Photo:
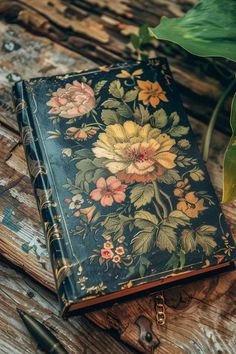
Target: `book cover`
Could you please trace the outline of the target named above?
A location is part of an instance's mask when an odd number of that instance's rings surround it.
[[[14,86],[14,98],[19,125],[28,165],[44,229],[53,269],[62,313],[118,298],[182,278],[228,266],[235,258],[235,244],[229,231],[197,146],[166,60],[161,58],[142,62],[124,63],[83,72],[19,82]]]

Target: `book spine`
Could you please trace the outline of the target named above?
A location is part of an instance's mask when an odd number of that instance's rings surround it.
[[[49,254],[55,279],[56,287],[61,309],[65,310],[78,296],[75,285],[76,284],[73,272],[74,265],[71,261],[72,257],[66,246],[66,241],[64,235],[64,229],[60,210],[59,210],[56,196],[54,192],[53,183],[50,173],[49,164],[46,162],[41,139],[34,121],[35,108],[31,102],[34,102],[33,91],[30,86],[23,81],[16,83],[13,89],[13,96],[19,129],[26,157],[29,172],[36,198],[37,204],[45,234],[47,247]]]

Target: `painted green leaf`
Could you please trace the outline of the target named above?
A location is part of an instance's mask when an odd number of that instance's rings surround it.
[[[201,0],[198,4],[186,13],[183,17],[171,19],[164,17],[162,17],[160,24],[155,28],[150,28],[150,33],[158,39],[167,40],[176,43],[193,54],[205,57],[206,56],[212,56],[223,57],[231,60],[236,61],[236,46],[235,35],[236,21],[235,0],[226,0],[222,1],[218,0]]]
[[[177,112],[174,112],[170,114],[170,120],[172,124],[172,126],[177,126],[179,124],[180,120],[180,118]]]
[[[224,176],[223,191],[223,195],[222,202],[229,202],[235,199],[236,199],[236,92],[235,94],[232,102],[231,115],[230,120],[232,131],[232,135],[225,153],[224,160]]]
[[[134,218],[135,218],[134,223],[135,227],[140,228],[138,229],[144,230],[150,232],[154,230],[158,222],[157,217],[147,211],[142,210],[137,212],[136,211]]]
[[[213,237],[216,232],[217,228],[211,225],[202,225],[201,227],[197,228],[197,230],[195,232],[196,237],[195,240],[197,244],[201,246],[206,255],[210,255],[213,249],[215,248],[217,244]]]
[[[132,240],[131,243],[133,246],[133,253],[141,255],[150,251],[153,245],[154,233],[155,232],[151,231],[143,230],[144,231],[140,231]]]
[[[133,115],[133,113],[130,107],[126,104],[120,104],[118,108],[117,107],[117,111],[118,115],[119,115],[126,118],[131,118]]]
[[[80,149],[75,151],[74,154],[75,158],[79,160],[86,159],[84,158],[89,158],[89,159],[94,157],[94,156],[91,150],[89,149],[83,148],[85,149]]]
[[[168,122],[168,118],[166,112],[165,113],[164,109],[160,109],[155,112],[154,113],[151,120],[154,127],[160,128],[164,128],[167,124]]]
[[[185,214],[181,211],[177,210],[175,210],[169,213],[167,224],[168,222],[168,226],[175,228],[178,228],[178,225],[184,226],[189,224],[190,220],[190,218]]]
[[[158,182],[160,183],[171,184],[176,183],[176,181],[180,180],[180,176],[178,172],[175,170],[167,170],[163,175],[158,178]]]
[[[188,134],[189,130],[189,127],[181,126],[183,125],[173,126],[169,131],[169,134],[173,137],[180,137],[184,135]]]
[[[110,108],[108,109],[114,108],[118,108],[118,106],[119,106],[121,102],[115,99],[111,98],[108,99],[102,103],[102,107],[103,105],[106,108]]]
[[[131,203],[137,208],[139,208],[151,202],[151,201],[154,196],[154,189],[152,184],[139,184],[135,186],[134,186],[131,191],[130,196]]]
[[[148,109],[146,108],[141,104],[138,105],[140,106],[136,108],[134,112],[134,116],[136,119],[137,123],[141,124],[142,125],[144,124],[149,120],[150,116]]]
[[[217,245],[217,244],[213,238],[211,237],[205,236],[201,236],[197,235],[196,239],[196,243],[200,245],[202,248],[204,252],[207,256],[211,254],[213,250]]]
[[[154,225],[156,225],[158,222],[156,215],[152,214],[149,212],[144,210],[140,210],[135,213],[135,219],[138,219],[146,221]]]
[[[182,269],[184,267],[186,260],[185,252],[182,250],[180,250],[179,258],[180,268]]]
[[[107,80],[103,80],[99,81],[95,86],[94,91],[95,96],[99,94],[100,92],[100,91],[107,82]]]
[[[101,117],[103,121],[106,125],[114,124],[119,122],[119,119],[115,111],[110,109],[103,109],[101,115]]]
[[[135,90],[131,90],[127,92],[126,93],[124,97],[124,101],[126,102],[130,102],[136,99],[138,92],[138,90],[134,89]]]
[[[200,226],[196,231],[196,235],[197,234],[201,236],[212,236],[216,233],[217,229],[215,226],[209,225],[204,225]]]
[[[166,250],[170,253],[171,253],[176,250],[177,242],[177,238],[175,230],[173,228],[163,225],[162,224],[158,232],[157,233],[156,244],[160,249],[161,250]]]
[[[181,240],[182,246],[184,250],[186,253],[195,251],[196,247],[196,244],[193,230],[189,229],[186,229],[185,231],[184,229],[181,235]]]
[[[122,86],[121,88],[121,84],[119,80],[116,80],[112,81],[109,87],[109,93],[113,95],[114,97],[118,98],[122,98],[124,95],[124,90]]]

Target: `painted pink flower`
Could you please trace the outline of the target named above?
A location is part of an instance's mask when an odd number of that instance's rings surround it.
[[[106,241],[103,246],[104,246],[105,249],[112,249],[113,247],[113,246],[112,242],[108,241]]]
[[[114,263],[119,263],[121,259],[119,255],[115,255],[112,260]]]
[[[84,83],[81,83],[76,80],[71,83],[67,83],[64,88],[59,88],[54,92],[52,93],[52,97],[47,103],[47,105],[52,108],[49,111],[50,114],[57,114],[61,117],[69,119],[82,116],[90,111],[94,108],[96,103],[94,95],[94,92],[91,87]]]
[[[114,254],[111,249],[101,249],[101,256],[102,258],[107,260],[112,259],[112,258]]]
[[[104,206],[110,206],[112,205],[114,201],[118,203],[120,203],[124,202],[125,198],[125,193],[124,193],[127,187],[127,185],[121,184],[121,181],[114,176],[109,176],[106,180],[102,177],[97,180],[96,184],[97,188],[93,190],[90,194],[91,198],[96,201],[100,201],[101,205]]]
[[[120,246],[115,249],[115,253],[117,253],[119,255],[123,255],[125,252],[123,247],[121,246]]]

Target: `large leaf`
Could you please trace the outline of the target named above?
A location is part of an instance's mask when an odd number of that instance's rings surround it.
[[[153,184],[138,184],[133,187],[130,194],[130,198],[131,202],[136,208],[140,208],[140,207],[145,205],[151,202],[151,201],[154,196],[154,191]]]
[[[150,212],[143,210],[141,210],[136,212],[134,217],[135,219],[134,223],[137,228],[148,230],[153,230],[157,224],[158,222],[156,215],[150,213]]]
[[[176,250],[177,244],[177,240],[176,233],[174,229],[170,227],[162,225],[157,233],[156,245],[161,249],[159,250],[166,250],[170,253],[171,253]]]
[[[131,243],[133,246],[133,252],[140,255],[146,253],[150,251],[153,245],[153,238],[154,234],[153,231],[149,231],[145,230],[144,231],[140,231],[132,240]]]
[[[186,253],[195,251],[196,247],[196,243],[195,241],[194,234],[193,230],[190,229],[186,229],[185,231],[184,229],[181,235],[181,240],[182,246],[184,250]]]
[[[231,123],[232,132],[232,136],[230,140],[229,144],[226,150],[224,158],[224,174],[223,195],[222,202],[227,202],[231,201],[236,198],[236,92],[235,94],[232,103],[230,123]]]
[[[235,39],[236,17],[236,13],[235,0],[201,0],[195,7],[187,12],[183,17],[171,19],[164,17],[162,17],[160,24],[155,28],[150,28],[150,33],[159,39],[167,40],[176,43],[188,51],[196,55],[203,56],[213,56],[222,57],[236,61],[236,43]]]

